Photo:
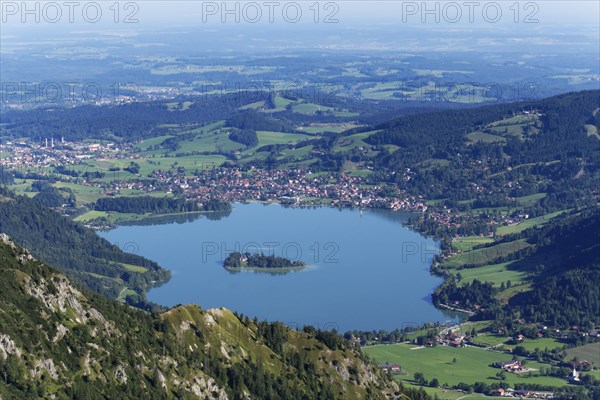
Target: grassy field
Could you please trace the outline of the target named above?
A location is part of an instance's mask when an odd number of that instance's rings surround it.
[[[505,285],[509,280],[513,283],[521,282],[527,279],[528,273],[522,269],[510,269],[509,266],[515,263],[512,261],[498,264],[493,264],[475,268],[467,268],[460,270],[461,278],[460,284],[466,284],[471,282],[476,279],[483,282],[489,282],[498,288],[504,281]]]
[[[331,111],[335,110],[331,107],[323,106],[315,104],[309,103],[297,103],[299,104],[294,104],[292,107],[292,112],[308,115],[315,113],[317,111]]]
[[[86,222],[93,220],[97,218],[108,217],[108,212],[91,210],[79,216],[74,219],[76,221],[85,223]]]
[[[585,375],[590,375],[594,377],[599,380],[600,380],[600,370],[591,370],[593,371],[583,372],[580,374]]]
[[[250,103],[243,106],[239,107],[240,110],[246,110],[250,109],[257,110],[265,106],[265,101],[257,101],[259,102]]]
[[[180,106],[180,102],[174,102],[166,103],[168,111],[184,111],[188,109],[193,104],[195,103],[187,101],[186,102],[182,102]]]
[[[15,192],[16,194],[31,197],[35,196],[38,192],[32,192],[31,189],[31,185],[34,181],[35,180],[24,179],[26,180],[19,179],[15,180],[15,184],[10,186],[10,190]]]
[[[547,196],[547,193],[538,193],[530,195],[515,198],[520,206],[525,206],[532,205],[536,203],[543,198]]]
[[[347,130],[352,129],[357,127],[358,125],[350,123],[314,123],[307,127],[301,127],[297,130],[308,133],[313,134],[321,133],[326,132],[331,132],[340,133]]]
[[[485,321],[471,321],[463,323],[460,326],[459,332],[466,335],[469,334],[474,329],[478,332],[483,331],[489,328],[492,322],[484,320]]]
[[[468,134],[467,133],[467,137],[470,143],[482,142],[487,143],[499,142],[506,143],[506,138],[499,136],[479,131],[475,131]]]
[[[162,156],[153,158],[151,157],[136,159],[135,162],[141,167],[138,175],[135,175],[121,169],[128,166],[129,162],[112,163],[121,168],[119,172],[109,172],[103,180],[108,181],[116,179],[125,181],[139,178],[139,175],[145,177],[157,170],[175,171],[180,167],[186,168],[186,173],[191,174],[197,169],[200,170],[210,168],[221,165],[227,159],[224,155],[210,154],[206,155],[194,155],[177,157],[173,156]],[[102,167],[105,171],[107,167]]]
[[[398,363],[407,374],[400,379],[413,380],[416,372],[424,373],[426,379],[430,380],[435,377],[443,384],[455,385],[462,382],[473,383],[478,381],[490,384],[500,382],[496,375],[500,370],[489,365],[497,362],[510,360],[511,356],[505,354],[472,347],[462,348],[457,348],[446,346],[441,346],[411,350],[415,345],[397,344],[399,345],[382,345],[363,348],[363,351],[378,363]],[[535,371],[530,377],[525,374],[520,375],[508,373],[505,382],[511,385],[518,383],[534,383],[559,387],[566,385],[566,381],[558,378],[535,375]],[[538,369],[544,365],[530,361],[526,364],[531,368]],[[456,359],[455,364],[452,359]]]
[[[296,113],[307,115],[311,115],[318,111],[325,112],[330,112],[339,117],[352,117],[357,116],[360,114],[344,110],[337,110],[333,107],[325,106],[317,104],[309,103],[301,102],[303,103],[296,103],[291,106],[291,110]]]
[[[466,264],[488,264],[498,257],[507,255],[514,252],[532,246],[523,240],[517,240],[512,242],[502,243],[488,247],[460,253],[449,258],[443,264],[448,267],[457,267]]]
[[[87,203],[93,203],[101,197],[103,197],[102,193],[102,189],[96,187],[92,187],[88,186],[65,182],[57,182],[52,185],[58,188],[67,188],[72,190],[75,195],[78,204]]]
[[[547,349],[551,350],[557,348],[561,348],[565,346],[565,344],[553,338],[549,338],[529,339],[526,338],[518,345],[523,347],[529,351],[533,351],[537,348],[541,350]],[[510,347],[515,347],[513,346],[507,346]]]
[[[504,336],[500,336],[485,334],[480,334],[474,339],[474,343],[481,345],[494,347],[497,346],[501,345],[508,340],[508,337]]]
[[[525,283],[527,284],[518,285],[514,285],[500,292],[496,295],[496,298],[501,300],[504,304],[505,303],[511,298],[517,294],[520,293],[528,291],[531,289],[531,283]]]
[[[370,147],[370,145],[363,141],[370,136],[380,131],[378,130],[375,131],[371,131],[359,133],[353,135],[341,137],[337,142],[337,143],[333,150],[334,152],[338,152],[349,151],[355,148],[360,147]]]
[[[289,104],[294,103],[294,101],[288,99],[280,96],[275,96],[273,100],[275,107],[274,109],[266,110],[264,111],[269,112],[277,112],[284,111],[288,105]]]
[[[396,93],[400,93],[409,96],[416,93],[413,91],[407,91],[406,85],[401,81],[392,81],[390,82],[379,82],[375,83],[372,87],[361,89],[361,96],[368,99],[377,100],[390,100],[395,98],[394,95]]]
[[[579,360],[586,360],[593,363],[596,368],[600,368],[600,342],[597,342],[577,347],[567,350],[567,359],[571,359],[576,357]]]
[[[536,134],[539,130],[536,126],[539,117],[532,115],[518,115],[513,117],[498,121],[488,125],[486,129],[495,133],[506,136],[516,136],[520,138],[524,137],[527,131],[532,134]]]
[[[552,338],[526,339],[521,342],[517,345],[523,347],[528,351],[532,352],[536,349],[544,350],[546,349],[550,350],[564,347],[565,344],[556,339]],[[499,336],[488,334],[480,334],[475,338],[474,342],[478,344],[495,347],[500,350],[502,349],[513,348],[517,346],[516,344],[506,344],[509,338],[505,336]]]
[[[310,146],[306,146],[295,149],[286,149],[281,152],[282,157],[292,157],[296,160],[304,159],[305,158],[309,156],[311,151],[313,150],[313,146],[311,144]]]
[[[453,246],[462,251],[468,251],[472,250],[475,246],[483,244],[492,243],[493,241],[492,237],[472,236],[468,236],[466,237],[462,237],[457,239],[453,241]]]
[[[213,132],[201,133],[192,140],[185,140],[180,142],[180,148],[176,151],[185,153],[194,152],[228,152],[243,149],[245,146],[229,139],[229,133],[223,130]]]
[[[275,108],[270,109],[266,108],[267,104],[266,101],[260,101],[248,104],[240,107],[241,110],[250,109],[260,110],[266,113],[272,113],[284,111],[289,104],[296,103],[296,101],[285,98],[281,96],[275,96],[273,101]]]
[[[123,300],[129,295],[133,295],[137,294],[134,290],[130,289],[126,289],[128,290],[123,291],[118,299],[119,300]]]
[[[259,143],[258,147],[266,145],[276,144],[280,144],[295,143],[304,139],[310,138],[313,136],[303,134],[285,133],[280,132],[262,131],[257,131],[257,135],[259,140]]]
[[[124,263],[120,263],[123,267],[129,271],[134,272],[143,273],[147,271],[147,268],[140,266]]]
[[[368,169],[355,169],[347,171],[347,175],[352,176],[356,176],[360,177],[365,178],[369,177],[372,173],[372,171]]]
[[[174,137],[173,135],[162,135],[164,136],[159,136],[143,140],[143,141],[136,146],[136,148],[140,151],[148,151],[150,147],[157,145],[159,145],[165,140]]]
[[[503,235],[520,232],[531,227],[543,225],[561,214],[569,210],[562,210],[537,217],[524,220],[518,224],[514,225],[504,226],[498,227],[497,231],[497,235]]]
[[[116,223],[125,221],[129,221],[139,219],[143,217],[143,215],[135,213],[128,213],[110,212],[109,215],[108,220],[111,222]]]
[[[501,399],[500,397],[496,397],[486,396],[483,394],[474,393],[470,394],[465,394],[464,392],[452,390],[448,390],[439,388],[424,387],[425,392],[432,396],[437,396],[438,399],[443,400],[470,400],[493,399]],[[421,388],[420,386],[409,384],[411,383],[405,383],[405,386],[410,387]]]

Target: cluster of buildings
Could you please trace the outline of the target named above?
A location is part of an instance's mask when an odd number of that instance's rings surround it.
[[[194,95],[198,96],[204,94],[187,88],[167,87],[140,87],[136,85],[113,82],[109,84],[89,84],[61,83],[57,82],[52,84],[26,83],[21,83],[14,87],[10,84],[5,85],[0,92],[0,109],[21,110],[50,107],[75,107],[85,105],[103,106],[108,105],[122,105],[137,102],[167,100],[171,100],[183,95],[189,96]]]
[[[66,141],[62,138],[45,138],[33,143],[23,140],[8,141],[0,146],[0,153],[5,154],[0,159],[0,163],[3,167],[24,173],[29,172],[47,176],[56,167],[81,170],[78,166],[86,159],[98,159],[113,160],[116,166],[118,160],[133,150],[133,144],[116,144],[112,142],[92,143]]]
[[[523,365],[521,361],[517,360],[511,360],[509,361],[505,361],[496,363],[494,366],[498,368],[500,368],[507,372],[514,373],[521,373],[525,372],[530,371],[530,369]]]
[[[382,364],[378,366],[383,371],[394,375],[398,375],[402,373],[402,369],[400,365],[398,364],[393,364],[385,363],[387,364]]]
[[[502,397],[526,398],[549,399],[554,399],[554,393],[552,392],[537,391],[523,390],[517,390],[510,388],[505,389],[501,388],[496,390],[496,395]]]
[[[23,140],[0,144],[0,164],[7,169],[19,171],[23,177],[28,173],[36,175],[49,175],[56,169],[62,169],[54,176],[77,184],[98,188],[106,195],[117,195],[124,189],[134,189],[149,192],[162,191],[180,196],[192,201],[202,202],[212,199],[234,202],[254,200],[279,202],[290,205],[328,205],[342,207],[373,208],[386,208],[395,210],[426,211],[428,207],[422,198],[409,195],[396,186],[385,188],[381,185],[366,185],[364,178],[343,173],[314,173],[304,169],[270,170],[254,168],[218,167],[199,169],[192,174],[184,169],[155,170],[148,176],[133,176],[123,171],[129,164],[141,158],[133,144],[118,144],[111,142],[90,143],[86,142],[67,142],[63,139],[50,138],[31,143]],[[85,168],[87,159],[102,161],[106,168]],[[108,178],[101,180],[99,174]]]
[[[313,174],[309,171],[299,169],[277,170],[268,170],[253,168],[246,170],[235,168],[215,168],[200,171],[193,177],[186,176],[169,171],[155,171],[151,176],[159,180],[172,191],[177,190],[187,199],[200,200],[210,198],[228,201],[246,201],[250,200],[275,201],[291,205],[329,204],[333,206],[366,208],[377,207],[388,208],[396,210],[424,211],[428,208],[422,199],[408,195],[396,187],[382,195],[383,186],[377,185],[365,185],[363,178],[340,173]]]

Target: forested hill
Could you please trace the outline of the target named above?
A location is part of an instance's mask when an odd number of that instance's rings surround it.
[[[508,304],[509,310],[531,321],[548,323],[554,326],[574,326],[593,327],[600,323],[600,208],[596,206],[593,210],[589,210],[532,232],[528,240],[538,246],[538,250],[529,257],[529,262],[537,266],[537,275],[533,280],[533,289],[513,297]]]
[[[526,282],[529,288],[511,297],[505,305],[497,298],[501,291],[497,286],[476,279],[471,283],[460,285],[452,276],[434,293],[433,299],[436,304],[457,304],[465,308],[480,308],[478,316],[495,320],[500,324],[511,325],[514,320],[523,319],[529,322],[542,323],[552,326],[566,328],[578,326],[584,329],[590,329],[600,324],[600,207],[596,206],[589,209],[568,215],[540,228],[531,228],[515,234],[504,236],[501,241],[489,244],[489,253],[494,253],[499,244],[524,240],[528,246],[518,256],[508,257],[509,269],[524,272],[528,275]],[[484,245],[480,250],[487,251]]]
[[[591,189],[593,181],[598,179],[600,152],[600,111],[600,91],[586,91],[566,94],[535,102],[504,104],[471,109],[446,111],[408,116],[361,130],[374,132],[364,141],[383,150],[371,158],[377,179],[400,183],[412,192],[422,194],[428,198],[449,198],[453,200],[469,200],[491,194],[517,196],[544,191],[571,193],[580,198]],[[519,184],[507,188],[506,182],[520,180]],[[355,130],[346,133],[351,136],[359,131]],[[410,169],[410,180],[405,174]]]
[[[538,101],[520,102],[457,110],[439,111],[414,115],[391,120],[385,123],[367,128],[371,130],[381,130],[381,132],[371,136],[368,141],[373,144],[393,144],[403,147],[408,146],[414,142],[431,145],[435,144],[439,148],[446,148],[451,145],[461,147],[464,143],[464,135],[474,128],[478,127],[513,116],[515,112],[526,111],[541,111],[541,121],[544,126],[544,131],[560,135],[574,134],[579,131],[584,133],[583,124],[593,124],[600,129],[600,114],[593,115],[600,105],[600,91],[584,91],[569,93]]]
[[[203,310],[196,306],[177,307],[162,314],[146,313],[94,295],[87,295],[77,290],[65,276],[35,260],[5,235],[0,236],[0,398],[25,400],[42,399],[70,400],[171,399],[220,399],[351,400],[398,399],[429,400],[423,391],[404,390],[388,379],[356,349],[335,334],[306,328],[301,333],[279,324],[254,321],[225,309]]]
[[[81,283],[98,293],[114,299],[126,285],[141,295],[131,300],[138,302],[142,300],[146,289],[154,282],[158,283],[166,281],[170,275],[169,271],[163,269],[156,263],[141,256],[123,251],[128,249],[132,251],[132,244],[123,243],[120,248],[97,235],[94,231],[51,210],[34,200],[24,196],[16,196],[6,189],[0,188],[0,233],[6,233],[20,245],[29,249],[35,257],[61,270],[76,282]]]
[[[159,136],[169,131],[161,125],[178,124],[182,126],[196,127],[215,120],[227,118],[242,104],[237,96],[207,96],[196,102],[184,111],[171,112],[165,102],[134,103],[117,106],[83,106],[71,108],[43,109],[29,110],[25,112],[6,112],[3,116],[3,124],[0,135],[8,132],[12,135],[19,137],[48,137],[48,132],[71,141],[83,140],[90,138],[124,140],[128,141],[137,140],[146,137]],[[254,99],[243,99],[249,102]]]

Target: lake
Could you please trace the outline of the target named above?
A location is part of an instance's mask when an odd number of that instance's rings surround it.
[[[457,320],[457,314],[436,309],[431,303],[430,294],[443,280],[428,273],[430,265],[438,249],[435,242],[403,226],[409,215],[387,210],[358,210],[327,208],[288,208],[275,204],[236,204],[230,215],[215,215],[164,217],[134,225],[122,226],[99,234],[110,241],[132,249],[173,272],[172,279],[166,284],[149,292],[149,300],[167,306],[195,303],[204,308],[225,307],[252,317],[283,322],[295,328],[309,324],[322,329],[334,328],[342,332],[353,329],[364,330],[394,329],[427,322]],[[252,271],[231,272],[222,267],[222,262],[231,251],[261,252],[308,263],[307,269],[273,273]]]

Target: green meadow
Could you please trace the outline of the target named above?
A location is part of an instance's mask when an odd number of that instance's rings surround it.
[[[568,211],[569,210],[562,210],[560,211],[554,212],[537,217],[526,219],[515,225],[501,226],[497,228],[497,234],[501,236],[508,234],[517,233],[529,228],[543,225],[551,220],[556,217]],[[527,199],[522,201],[528,201]]]
[[[499,142],[504,143],[506,142],[506,138],[499,136],[479,131],[468,133],[467,136],[469,143],[474,143],[479,142],[488,143]]]
[[[258,147],[266,145],[277,144],[281,144],[296,143],[304,139],[310,138],[313,136],[299,133],[287,133],[267,131],[257,131],[257,135],[259,140],[259,144]]]
[[[512,356],[505,354],[474,347],[458,348],[447,346],[430,347],[415,349],[415,345],[401,344],[381,345],[363,348],[363,351],[379,364],[388,363],[395,363],[400,365],[406,374],[398,379],[413,381],[415,373],[419,372],[423,373],[426,379],[430,380],[435,377],[442,384],[456,385],[462,382],[467,383],[484,382],[489,384],[501,382],[496,376],[500,369],[490,366],[496,362],[510,360]],[[507,373],[505,382],[511,385],[518,383],[525,383],[547,385],[559,387],[568,384],[565,380],[553,377],[538,376],[534,370],[531,377],[526,374],[517,374]],[[531,361],[527,361],[527,366],[535,370],[547,365]]]
[[[120,263],[125,269],[131,272],[143,273],[147,271],[147,268],[140,266],[124,263]]]
[[[586,360],[593,363],[596,368],[600,368],[600,341],[595,343],[591,343],[586,345],[573,348],[567,350],[567,359],[571,359],[576,358],[581,361],[582,360]]]
[[[492,237],[476,236],[468,236],[459,238],[453,241],[453,246],[458,250],[465,251],[469,251],[473,249],[473,247],[483,244],[492,243],[493,241]]]
[[[92,210],[80,215],[74,219],[75,221],[84,223],[99,218],[103,218],[108,217],[109,213],[104,211],[100,211]]]
[[[523,239],[510,242],[502,243],[457,254],[444,261],[444,266],[449,267],[458,267],[467,264],[479,264],[484,265],[494,261],[496,258],[507,255],[531,246]]]
[[[333,150],[335,152],[343,152],[352,150],[359,147],[363,147],[366,148],[371,146],[363,141],[370,136],[380,131],[378,130],[375,131],[371,131],[359,133],[347,136],[343,136],[338,139],[335,146]]]
[[[527,279],[528,275],[527,271],[520,269],[511,269],[510,266],[515,263],[511,261],[503,263],[490,265],[474,268],[467,268],[460,270],[461,279],[459,283],[464,284],[470,283],[476,279],[483,282],[489,282],[497,287],[506,282],[516,283],[525,281]]]

